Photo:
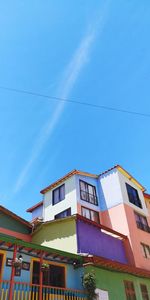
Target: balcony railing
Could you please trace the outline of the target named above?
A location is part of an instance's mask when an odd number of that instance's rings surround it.
[[[64,288],[58,288],[50,286],[42,286],[42,299],[45,300],[85,300],[87,299],[86,294],[84,291]],[[13,300],[39,300],[39,292],[40,286],[35,284],[31,284],[24,282],[15,282],[13,288]],[[0,281],[0,300],[9,300],[9,294],[10,282],[8,281]]]
[[[95,205],[98,205],[98,200],[96,195],[94,195],[82,190],[80,190],[81,198],[83,200]]]
[[[141,223],[143,222],[136,221],[137,225],[138,228],[149,233],[150,233],[150,227],[148,225]]]

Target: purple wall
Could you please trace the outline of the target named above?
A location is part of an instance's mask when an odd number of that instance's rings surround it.
[[[122,263],[127,263],[127,260],[124,247],[122,240],[120,240],[116,238],[102,232],[101,233],[101,229],[88,223],[81,220],[77,220],[77,233],[78,249],[78,253],[87,253],[92,254],[97,256],[101,256],[110,259],[115,260]]]

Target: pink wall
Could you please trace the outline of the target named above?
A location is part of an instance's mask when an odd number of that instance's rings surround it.
[[[130,246],[126,244],[126,248],[128,253],[128,257],[130,257],[130,263],[134,265],[134,262],[137,267],[144,268],[150,271],[150,260],[143,257],[142,251],[140,243],[144,243],[148,245],[150,245],[150,233],[148,233],[144,231],[137,228],[137,224],[136,224],[134,212],[133,208],[125,204],[121,204],[112,208],[107,211],[101,212],[101,222],[102,224],[122,233],[128,236],[130,244]],[[147,217],[148,221],[148,222],[150,226],[150,219],[148,218]],[[133,257],[134,254],[134,259]]]

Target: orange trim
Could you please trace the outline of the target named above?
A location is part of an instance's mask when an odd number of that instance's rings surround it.
[[[42,206],[43,205],[43,201],[41,201],[39,202],[33,206],[27,209],[26,212],[31,212],[38,207]]]
[[[27,242],[31,242],[31,236],[26,234],[21,233],[10,230],[0,227],[0,233],[1,233],[14,237],[22,240]]]
[[[8,215],[18,221],[24,224],[30,228],[32,228],[32,225],[27,221],[14,213],[4,207],[0,205],[0,211],[4,212],[3,213]]]
[[[51,189],[63,182],[65,180],[73,176],[73,175],[77,175],[75,174],[79,175],[91,177],[98,178],[98,175],[92,174],[85,172],[83,172],[75,169],[73,170],[62,177],[53,183],[42,190],[40,192],[41,194],[45,194],[47,192]]]

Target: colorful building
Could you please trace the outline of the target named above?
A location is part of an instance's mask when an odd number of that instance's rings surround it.
[[[86,298],[86,294],[83,290],[82,282],[83,270],[83,258],[80,256],[55,249],[31,243],[31,224],[0,205],[0,225],[1,229],[0,238],[0,300],[43,300],[55,299],[82,300]]]
[[[1,300],[35,300],[64,299],[71,300],[87,298],[87,294],[83,291],[82,282],[85,273],[95,273],[97,298],[101,300],[150,300],[150,285],[149,281],[150,275],[150,244],[149,240],[150,228],[150,195],[145,192],[145,188],[131,175],[118,165],[103,173],[96,175],[74,170],[42,190],[43,200],[27,210],[32,214],[32,222],[30,223],[0,206],[0,227],[2,234],[0,238],[0,272]],[[21,259],[21,267],[18,271],[14,263]]]
[[[82,216],[115,231],[127,236],[129,241],[128,253],[129,263],[138,267],[150,270],[150,244],[149,240],[150,232],[150,218],[148,204],[148,194],[145,194],[145,188],[131,175],[120,166],[118,165],[98,175],[91,174],[84,172],[74,170],[61,178],[41,191],[44,200],[27,210],[33,214],[33,221],[43,221],[44,223],[55,219],[59,219],[76,214],[82,215]]]

